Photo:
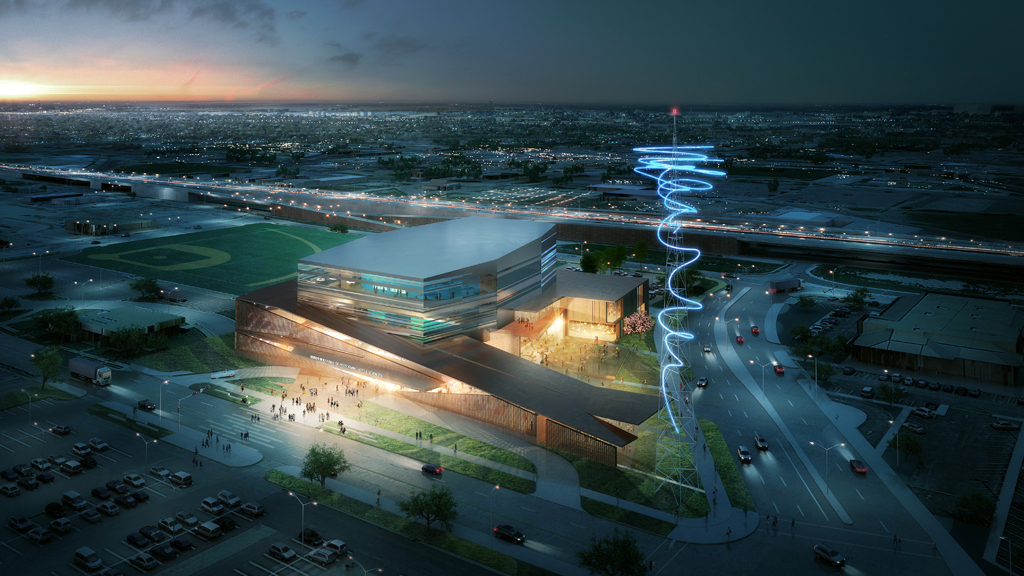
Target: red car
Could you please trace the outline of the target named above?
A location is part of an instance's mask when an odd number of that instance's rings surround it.
[[[737,336],[736,339],[737,344],[743,344],[744,342],[744,338],[741,336]]]
[[[775,373],[779,375],[784,375],[785,373],[785,369],[783,366],[779,365],[775,365],[774,368]]]
[[[755,326],[752,326],[751,329],[751,333],[754,335],[759,335],[760,331],[759,327]]]

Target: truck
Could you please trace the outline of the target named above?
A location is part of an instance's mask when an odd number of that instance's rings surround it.
[[[69,368],[71,376],[78,379],[90,382],[99,386],[106,386],[110,385],[112,376],[112,369],[100,363],[81,357],[76,357],[69,360]]]
[[[770,282],[770,293],[781,293],[801,290],[803,286],[803,281],[796,278],[788,278],[783,280],[773,281]]]

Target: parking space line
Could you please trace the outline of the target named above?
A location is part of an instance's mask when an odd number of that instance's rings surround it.
[[[166,497],[166,495],[154,489],[150,486],[146,486],[149,491],[162,497]]]
[[[806,514],[803,512],[801,507],[797,504],[796,506],[802,517],[806,517]]]
[[[0,444],[0,447],[2,447],[13,453],[16,451],[8,447],[4,444]]]
[[[3,546],[13,551],[20,556],[24,555],[21,552],[7,544],[7,542],[0,542]],[[21,539],[20,535],[19,537],[15,539]]]
[[[125,456],[129,457],[133,456],[132,455],[122,451],[115,448],[110,448],[111,451],[117,452]]]
[[[890,533],[889,529],[886,526],[880,519],[879,521],[880,523],[887,533]]]
[[[29,447],[30,445],[5,433],[2,435],[16,442],[25,446]]]
[[[101,453],[96,453],[96,455],[107,459],[111,461],[116,463],[118,461],[111,458]]]

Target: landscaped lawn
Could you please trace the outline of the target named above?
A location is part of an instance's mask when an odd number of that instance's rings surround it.
[[[708,448],[717,466],[724,487],[732,507],[756,511],[756,508],[747,490],[731,452],[717,425],[707,420],[699,419],[702,432],[707,440]]]
[[[29,397],[26,392],[32,395],[32,402],[36,402],[40,400],[47,399],[62,401],[67,401],[76,399],[77,397],[65,391],[55,388],[49,384],[41,388],[39,385],[27,387],[24,392],[20,390],[12,391],[0,395],[0,410],[4,410],[29,403]]]
[[[125,427],[129,429],[144,435],[159,439],[174,433],[173,431],[157,426],[145,425],[144,427],[130,417],[119,411],[98,404],[94,404],[87,409],[88,413]]]
[[[151,369],[164,372],[185,371],[193,373],[204,373],[258,366],[263,364],[238,356],[233,349],[233,334],[209,337],[184,346],[180,346],[135,358],[136,363]]]
[[[656,355],[630,351],[625,351],[626,355],[616,375],[616,379],[629,382],[644,383],[651,385],[657,385],[660,381],[660,363]]]

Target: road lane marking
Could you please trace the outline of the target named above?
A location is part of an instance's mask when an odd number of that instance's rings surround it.
[[[808,425],[805,419],[803,418],[801,418],[801,419],[805,425]]]
[[[780,480],[786,488],[787,486],[788,488],[788,484],[787,484],[782,476],[780,476]]]
[[[788,402],[790,403],[791,407],[795,407],[795,406],[792,402],[792,401],[787,399]]]
[[[859,497],[860,496],[862,500],[866,500],[863,495],[858,491],[860,490],[855,489],[855,493],[856,491]]]
[[[801,482],[805,487],[811,497],[827,521],[831,521],[830,520],[815,496],[800,473],[794,461],[789,456],[783,444],[780,443],[779,446],[786,456]]]
[[[880,523],[887,533],[890,533],[889,529],[886,526],[880,519],[879,521]]]
[[[801,507],[797,504],[798,511],[799,511],[802,517],[806,517],[806,514],[803,512]]]

